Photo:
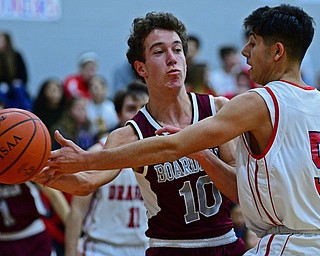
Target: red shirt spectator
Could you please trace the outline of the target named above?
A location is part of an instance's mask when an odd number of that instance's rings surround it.
[[[97,62],[97,55],[93,52],[85,52],[80,55],[78,59],[79,71],[79,73],[73,75],[67,76],[64,82],[64,86],[65,94],[66,98],[69,99],[72,97],[83,97],[89,99],[90,97],[88,86],[88,82],[92,77],[96,75],[97,67],[98,67]]]

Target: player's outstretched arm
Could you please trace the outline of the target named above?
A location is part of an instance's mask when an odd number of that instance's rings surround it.
[[[155,136],[117,147],[109,148],[97,152],[79,151],[71,147],[67,142],[63,148],[54,152],[48,165],[48,172],[69,173],[73,173],[82,170],[109,170],[130,167],[134,168],[147,165],[176,160],[191,153],[205,149],[219,146],[235,138],[244,132],[249,131],[257,137],[262,136],[259,133],[266,123],[265,120],[269,120],[269,114],[264,101],[257,93],[246,93],[236,97],[228,102],[216,115],[205,119],[196,124],[188,126],[180,132],[172,135],[164,136]],[[56,138],[60,140],[60,134],[56,132]]]
[[[85,196],[91,193],[101,186],[111,181],[118,175],[119,171],[111,171],[105,172],[95,170],[91,171],[86,171],[73,174],[68,174],[50,175],[44,171],[36,177],[32,179],[32,181],[43,185],[43,186],[52,188],[74,195],[81,196]]]
[[[83,154],[91,152],[102,151],[103,148],[111,148],[137,140],[137,136],[130,125],[119,129],[118,129],[109,134],[107,141],[104,147],[98,143],[93,146],[86,151],[83,150],[70,140],[65,139],[58,131],[55,135],[57,140],[63,148],[52,152],[51,157],[48,164],[41,173],[34,178],[33,181],[71,194],[83,196],[91,193],[101,186],[113,180],[119,173],[121,169],[114,169],[106,171],[100,171],[94,170],[94,166],[89,166],[90,170],[80,167],[84,158]],[[56,156],[59,160],[59,154],[64,154],[64,155],[68,161],[60,166],[61,169],[57,168],[51,168],[49,164],[53,161],[56,161]],[[87,171],[80,171],[85,170]]]

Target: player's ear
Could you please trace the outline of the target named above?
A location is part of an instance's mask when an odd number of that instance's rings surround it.
[[[275,42],[274,49],[274,57],[276,61],[280,59],[284,54],[285,51],[284,46],[282,43],[278,42],[276,44]]]
[[[143,62],[139,61],[135,61],[134,63],[134,67],[136,71],[140,76],[145,78],[146,77],[146,73],[145,64]]]

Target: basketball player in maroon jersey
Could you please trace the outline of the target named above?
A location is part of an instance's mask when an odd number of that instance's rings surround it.
[[[241,255],[246,251],[243,241],[237,238],[233,229],[233,223],[229,216],[232,201],[227,197],[233,194],[227,188],[221,193],[197,161],[183,157],[176,161],[167,161],[153,165],[135,168],[137,178],[148,212],[148,229],[146,233],[150,240],[150,244],[146,254],[150,256],[157,255],[179,255],[190,256],[199,255],[203,256],[210,255]],[[110,148],[155,135],[155,131],[163,126],[172,125],[182,129],[216,113],[228,100],[224,98],[216,98],[212,96],[187,93],[184,82],[187,70],[186,58],[187,48],[187,37],[185,25],[170,13],[148,13],[145,17],[134,19],[132,32],[128,41],[129,49],[127,53],[128,60],[139,77],[144,80],[148,88],[150,97],[146,106],[130,121],[126,127],[118,129],[109,135],[105,148]],[[66,175],[55,181],[47,182],[47,185],[67,192],[85,194],[89,182],[91,187],[96,187],[116,177],[120,170],[98,173],[86,179],[84,173],[74,176]],[[230,177],[230,183],[235,183],[233,164],[234,164],[234,142],[230,142],[219,147],[211,149],[209,158],[222,158],[215,167],[223,169]],[[78,184],[80,179],[86,180],[82,184]],[[37,182],[45,182],[39,177]],[[82,167],[76,171],[84,170]]]
[[[56,255],[52,245],[52,240],[50,235],[43,220],[46,210],[40,195],[40,189],[48,197],[59,217],[64,221],[69,211],[69,207],[67,202],[61,192],[50,188],[38,187],[38,185],[31,182],[25,182],[27,183],[9,185],[0,183],[0,255],[8,255],[23,256],[27,255],[44,256]]]

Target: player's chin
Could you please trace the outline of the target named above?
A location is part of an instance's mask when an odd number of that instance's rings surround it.
[[[260,80],[256,74],[255,73],[253,69],[252,70],[252,66],[248,71],[250,79],[255,82],[255,83],[260,84],[259,81]]]
[[[168,87],[172,89],[180,89],[185,86],[183,81],[180,79],[172,79],[169,84]]]

